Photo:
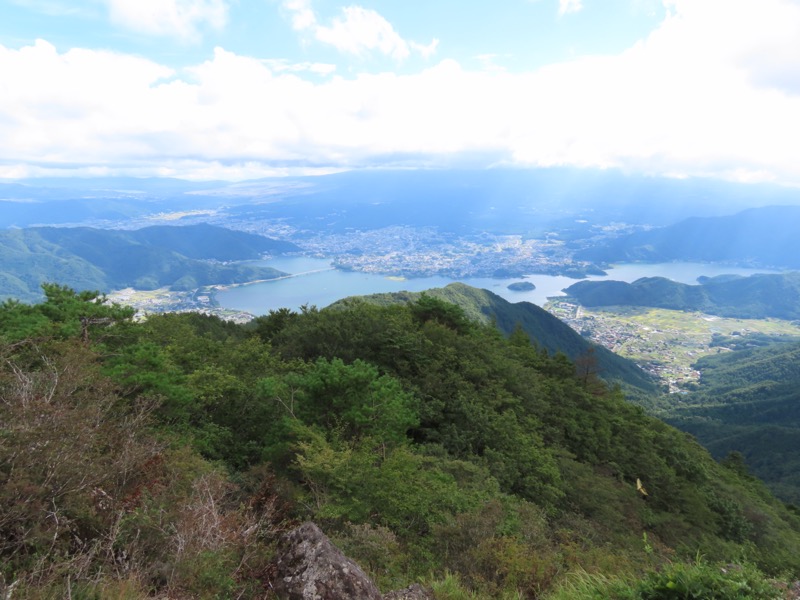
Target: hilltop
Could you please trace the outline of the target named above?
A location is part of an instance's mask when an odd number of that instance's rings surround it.
[[[361,300],[379,305],[414,303],[424,294],[458,306],[470,320],[484,324],[495,326],[506,335],[511,335],[519,326],[536,345],[552,354],[562,353],[572,360],[585,361],[591,355],[591,368],[606,381],[625,385],[627,391],[635,393],[654,393],[658,390],[654,379],[632,362],[615,354],[601,346],[592,343],[560,320],[538,306],[528,302],[512,303],[488,290],[475,288],[462,283],[454,283],[441,288],[435,288],[422,292],[384,293],[357,297]],[[345,299],[333,305],[350,303],[353,299]]]

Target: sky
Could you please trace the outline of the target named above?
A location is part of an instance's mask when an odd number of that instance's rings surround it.
[[[0,178],[124,175],[236,180],[370,168],[473,168],[565,166],[620,169],[629,173],[800,185],[800,0],[368,0],[352,3],[335,0],[0,0]]]

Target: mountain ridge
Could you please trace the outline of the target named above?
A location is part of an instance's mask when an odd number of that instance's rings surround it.
[[[690,217],[672,225],[629,234],[595,247],[576,252],[576,258],[606,263],[633,261],[654,262],[680,261],[715,262],[735,264],[742,266],[800,268],[800,238],[796,235],[800,227],[800,206],[790,205],[777,205],[747,209],[733,215],[701,217]]]
[[[94,290],[104,292],[122,288],[153,289],[166,286],[180,290],[194,289],[202,285],[236,283],[277,277],[284,274],[272,268],[243,264],[222,264],[227,261],[242,261],[260,258],[264,253],[280,253],[298,250],[293,244],[248,233],[202,224],[175,227],[157,226],[134,230],[108,230],[85,227],[71,228],[42,227],[22,229],[0,230],[0,261],[3,265],[3,272],[0,276],[0,298],[33,301],[41,299],[41,283],[56,281],[79,290]]]
[[[641,278],[631,283],[616,281],[580,281],[564,289],[565,293],[587,307],[612,306],[644,306],[689,311],[699,311],[722,316],[738,318],[763,318],[772,317],[791,320],[800,318],[800,271],[776,274],[756,274],[745,277],[739,276],[722,276],[702,279],[703,283],[691,285],[673,281],[663,277],[651,277]]]
[[[519,326],[530,338],[532,342],[552,354],[561,352],[571,360],[587,357],[591,350],[599,376],[611,382],[625,383],[641,392],[654,393],[658,387],[651,377],[631,361],[627,360],[600,346],[589,342],[567,325],[540,307],[528,302],[513,303],[488,290],[476,288],[456,281],[442,288],[434,288],[421,292],[406,292],[384,293],[346,298],[331,306],[345,305],[349,302],[360,300],[381,305],[415,302],[425,294],[454,304],[463,310],[468,318],[483,324],[493,324],[506,335],[511,335]],[[628,388],[626,392],[634,391]]]

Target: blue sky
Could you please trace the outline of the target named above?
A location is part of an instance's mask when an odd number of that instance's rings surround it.
[[[0,178],[51,175],[124,175],[235,179],[372,167],[525,166],[565,165],[622,169],[640,173],[800,184],[800,2],[793,0],[430,0],[424,2],[295,0],[0,0]]]
[[[580,55],[619,52],[646,36],[662,19],[666,11],[659,0],[607,0],[588,3],[551,0],[506,0],[494,3],[471,0],[430,0],[426,2],[401,2],[394,0],[349,4],[328,0],[296,1],[265,0],[205,1],[145,0],[115,1],[85,0],[5,0],[0,28],[0,43],[14,49],[44,38],[62,51],[75,47],[102,48],[141,55],[176,69],[198,63],[210,57],[217,45],[237,54],[265,59],[284,59],[293,63],[320,62],[335,65],[341,74],[387,69],[404,73],[423,67],[432,59],[443,56],[475,68],[484,67],[490,57],[497,66],[514,70],[527,70]],[[412,48],[401,61],[394,54],[364,47],[359,55],[320,38],[314,28],[293,27],[296,18],[305,11],[313,11],[316,27],[330,29],[359,13],[375,23],[382,20],[406,43],[429,47],[436,39],[435,50],[427,56]],[[163,7],[155,10],[147,4]]]

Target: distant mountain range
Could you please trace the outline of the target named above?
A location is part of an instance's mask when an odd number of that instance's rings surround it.
[[[662,262],[669,261],[721,262],[742,265],[769,267],[800,268],[800,206],[772,206],[746,210],[731,216],[693,217],[669,226],[631,234],[601,245],[578,252],[576,258],[602,263],[629,261]]]
[[[35,301],[42,297],[40,287],[43,282],[55,282],[79,290],[90,289],[104,292],[130,286],[145,290],[168,286],[174,289],[189,290],[202,285],[234,283],[278,277],[281,272],[271,268],[238,264],[221,264],[225,261],[240,261],[258,258],[267,253],[277,254],[299,250],[293,244],[251,234],[208,225],[196,225],[180,227],[150,227],[131,231],[105,230],[89,228],[56,228],[50,227],[0,230],[0,299]]]
[[[721,316],[740,318],[765,318],[800,319],[800,272],[791,272],[782,274],[758,274],[747,277],[726,275],[702,279],[703,283],[698,285],[688,285],[660,277],[643,278],[631,283],[616,281],[581,281],[566,288],[565,292],[586,307],[611,306],[642,306],[680,310],[700,311]]]
[[[442,288],[436,288],[421,292],[402,292],[377,294],[357,297],[368,302],[383,305],[415,302],[423,293],[461,307],[470,319],[484,323],[493,323],[505,334],[509,336],[519,325],[535,344],[553,354],[560,352],[573,360],[585,357],[591,352],[597,361],[597,374],[608,382],[624,384],[626,394],[655,393],[658,387],[653,379],[633,362],[617,355],[601,346],[595,345],[577,333],[567,325],[540,307],[527,302],[512,303],[487,290],[475,288],[462,283],[454,283]],[[338,302],[344,304],[353,299],[346,299]]]
[[[448,232],[483,231],[537,235],[559,231],[563,239],[576,239],[594,236],[593,224],[616,222],[665,226],[690,216],[722,215],[754,206],[800,204],[799,190],[766,184],[744,184],[698,179],[657,178],[627,175],[619,171],[566,168],[528,169],[501,169],[443,170],[371,169],[311,177],[280,177],[237,182],[192,182],[173,179],[112,178],[0,180],[0,227],[54,224],[91,225],[127,222],[164,213],[187,213],[199,210],[210,210],[219,225],[228,220],[285,219],[295,227],[312,231],[344,232],[349,228],[374,229],[390,226],[435,227]],[[186,214],[184,223],[192,222],[193,215]]]

